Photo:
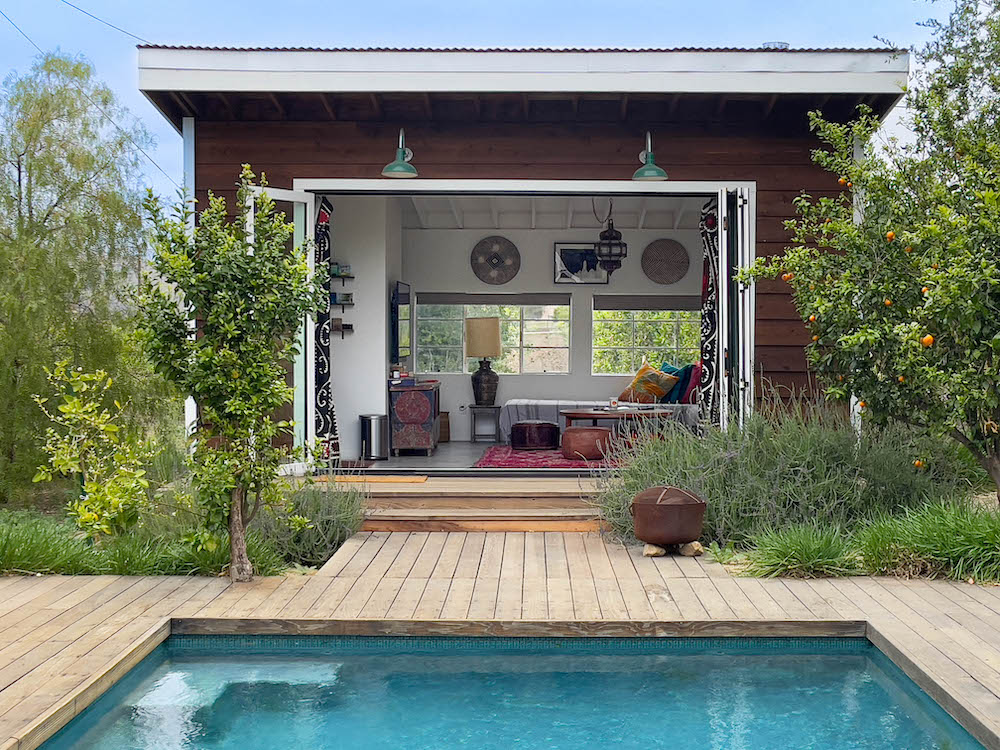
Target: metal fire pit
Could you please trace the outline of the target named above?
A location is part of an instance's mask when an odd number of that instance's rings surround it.
[[[638,493],[633,499],[630,510],[633,517],[634,531],[637,538],[646,543],[661,546],[680,544],[697,541],[701,535],[706,505],[704,500],[691,492],[672,486],[656,486]]]

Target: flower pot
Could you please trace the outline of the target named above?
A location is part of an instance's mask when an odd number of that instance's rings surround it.
[[[661,546],[680,544],[697,541],[701,536],[706,505],[704,500],[693,493],[673,486],[656,486],[640,492],[634,497],[630,509],[633,519],[635,537],[646,543]]]

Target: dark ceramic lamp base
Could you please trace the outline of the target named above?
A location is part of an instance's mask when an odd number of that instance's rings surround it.
[[[474,398],[477,406],[493,406],[495,402],[499,380],[498,374],[492,370],[489,359],[481,359],[479,369],[471,376]]]

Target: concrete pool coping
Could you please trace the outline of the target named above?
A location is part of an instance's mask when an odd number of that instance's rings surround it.
[[[752,637],[865,638],[887,657],[973,736],[989,750],[1000,750],[1000,735],[980,718],[980,709],[965,697],[953,694],[932,674],[893,643],[891,635],[882,632],[870,622],[859,620],[743,621],[576,621],[428,620],[420,621],[365,619],[338,620],[243,618],[167,618],[153,627],[110,662],[106,670],[95,675],[1,746],[0,750],[35,750],[101,696],[172,635],[266,635],[319,636],[564,637],[609,638],[638,637],[649,638],[670,637],[701,638]]]

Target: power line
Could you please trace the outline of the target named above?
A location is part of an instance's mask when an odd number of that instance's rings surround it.
[[[91,18],[136,40],[146,44],[150,44],[149,40],[147,40],[117,26],[101,18],[66,0],[59,0],[64,4],[75,9]]]
[[[126,137],[135,149],[141,154],[169,180],[177,187],[181,187],[133,138],[127,131],[123,128],[80,86],[75,86],[78,90],[91,105],[97,110]],[[0,15],[32,45],[43,57],[46,53],[1,9]]]

